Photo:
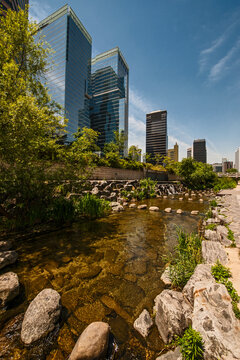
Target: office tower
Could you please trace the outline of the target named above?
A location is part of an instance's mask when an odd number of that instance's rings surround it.
[[[146,153],[151,155],[152,159],[158,154],[163,156],[167,156],[167,110],[159,110],[158,111],[154,111],[146,115]]]
[[[206,146],[206,140],[204,139],[196,139],[198,140],[194,140],[193,145],[193,156],[194,160],[198,161],[199,162],[206,163],[207,159]]]
[[[118,47],[98,55],[92,60],[92,70],[91,83],[92,97],[90,113],[91,125],[92,129],[100,133],[98,141],[99,146],[103,151],[104,144],[114,140],[114,131],[124,134],[126,138],[124,149],[124,156],[127,156],[128,152],[128,101],[128,86],[129,68],[121,52]]]
[[[222,172],[225,173],[226,173],[228,169],[232,169],[233,167],[233,162],[231,161],[229,161],[225,158],[223,158],[222,161]]]
[[[214,163],[212,164],[213,170],[214,172],[221,173],[222,171],[222,163]]]
[[[66,5],[39,23],[40,35],[45,36],[43,40],[49,43],[54,52],[51,56],[53,63],[50,67],[46,75],[47,86],[50,94],[55,101],[61,105],[65,110],[65,115],[68,120],[67,129],[66,142],[70,142],[74,140],[73,134],[76,133],[79,127],[90,127],[89,108],[90,96],[91,58],[92,39],[70,6]]]
[[[187,151],[187,158],[192,158],[192,148],[188,148]]]
[[[178,162],[179,154],[178,156],[179,148],[179,147],[177,143],[175,144],[173,149],[168,149],[168,152],[167,156],[172,160],[176,162]]]
[[[235,153],[235,167],[238,171],[239,173],[240,171],[240,147],[238,147]]]
[[[13,10],[18,11],[19,9],[20,8],[24,10],[26,5],[28,5],[29,1],[27,0],[0,0],[0,9],[6,10],[10,9]]]

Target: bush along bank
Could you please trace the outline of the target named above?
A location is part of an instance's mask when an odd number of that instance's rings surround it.
[[[171,286],[170,290],[166,289],[155,298],[155,321],[161,336],[168,348],[172,344],[176,349],[158,357],[157,360],[176,359],[216,359],[240,359],[240,341],[239,322],[240,312],[238,306],[240,298],[230,279],[232,273],[227,267],[229,261],[226,247],[236,246],[233,232],[230,228],[225,216],[221,212],[221,207],[218,198],[210,203],[210,209],[207,213],[202,225],[201,233],[204,234],[202,238],[192,234],[188,235],[178,230],[178,242],[173,258],[166,268],[161,278],[167,287]]]

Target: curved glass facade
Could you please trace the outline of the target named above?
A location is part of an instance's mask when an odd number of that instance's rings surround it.
[[[53,62],[46,75],[46,83],[50,94],[55,101],[62,105],[65,111],[65,115],[68,120],[66,141],[70,142],[74,140],[73,133],[77,132],[78,127],[86,126],[90,128],[89,107],[90,96],[89,93],[89,86],[91,74],[91,38],[75,14],[70,7],[67,5],[40,22],[39,26],[45,41],[50,44],[53,52],[50,56]]]
[[[100,132],[98,144],[102,150],[105,143],[114,140],[114,131],[122,132],[128,137],[128,78],[129,70],[127,64],[118,47],[99,55],[92,60],[91,92],[92,96],[90,111],[91,127],[96,131]],[[126,139],[124,154],[127,155],[128,143]]]

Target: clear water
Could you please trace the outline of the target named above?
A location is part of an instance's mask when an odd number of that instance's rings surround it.
[[[58,360],[67,359],[77,339],[86,326],[93,321],[105,321],[109,323],[118,345],[118,351],[113,359],[155,359],[164,346],[154,326],[146,341],[133,329],[133,322],[145,307],[152,314],[154,299],[163,289],[163,285],[160,279],[164,266],[162,256],[170,252],[176,244],[176,227],[181,226],[188,232],[197,230],[198,216],[191,216],[189,212],[194,209],[203,212],[207,206],[207,202],[201,203],[196,199],[191,202],[185,200],[180,202],[177,197],[169,199],[154,199],[141,202],[160,207],[161,211],[156,213],[145,210],[127,209],[121,213],[111,215],[107,218],[80,224],[75,224],[71,227],[32,239],[21,241],[15,246],[20,258],[16,264],[1,271],[13,271],[18,274],[21,284],[21,295],[10,304],[0,315],[1,330],[0,335],[0,359]],[[63,310],[59,329],[42,341],[27,348],[21,343],[20,332],[23,315],[30,301],[42,290],[48,287],[53,288],[61,294]],[[162,211],[166,206],[175,209],[181,208],[186,212],[182,215],[178,215],[174,212],[168,215]]]

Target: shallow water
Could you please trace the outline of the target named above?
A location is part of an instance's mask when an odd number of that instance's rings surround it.
[[[154,199],[141,202],[161,208],[160,212],[154,213],[147,210],[126,209],[123,213],[114,214],[104,219],[79,224],[75,224],[71,227],[30,240],[19,242],[16,249],[19,255],[19,259],[16,265],[6,268],[2,272],[13,271],[17,273],[22,286],[21,295],[10,304],[7,309],[0,314],[1,331],[0,336],[0,359],[13,359],[30,360],[53,359],[58,360],[67,359],[78,337],[87,325],[94,321],[105,321],[109,323],[118,346],[118,351],[113,359],[139,359],[155,359],[163,346],[155,326],[146,341],[134,330],[132,324],[144,308],[148,309],[151,315],[155,297],[163,290],[163,285],[160,279],[164,264],[161,256],[170,253],[176,243],[176,227],[181,226],[188,232],[197,230],[198,216],[191,216],[189,212],[194,209],[203,212],[207,206],[206,202],[200,204],[197,199],[191,202],[187,201],[179,201],[177,197],[172,199]],[[30,301],[42,290],[48,287],[54,288],[61,294],[63,309],[60,327],[44,341],[27,348],[22,345],[20,338],[20,332],[23,315]],[[182,215],[178,215],[174,212],[168,215],[162,211],[166,206],[175,209],[181,208],[186,212]]]

